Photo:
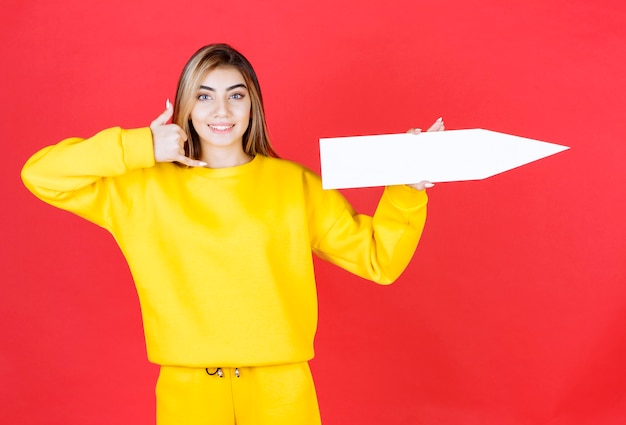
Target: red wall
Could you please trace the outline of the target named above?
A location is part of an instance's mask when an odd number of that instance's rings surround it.
[[[3,3],[0,26],[2,41],[2,145],[0,169],[4,201],[1,221],[0,422],[10,424],[151,424],[154,420],[153,389],[158,368],[146,362],[138,303],[128,269],[112,238],[104,231],[80,219],[39,202],[24,189],[19,179],[20,166],[35,150],[69,136],[87,136],[109,126],[144,127],[162,111],[166,97],[173,98],[179,71],[188,57],[203,44],[224,40],[244,52],[255,65],[264,89],[271,134],[280,154],[319,170],[318,137],[399,132],[413,126],[425,127],[442,114],[449,129],[480,127],[568,145],[569,151],[483,181],[440,184],[430,191],[429,219],[421,245],[406,273],[392,287],[377,287],[318,261],[321,318],[313,367],[325,424],[617,424],[626,421],[626,240],[625,101],[626,3],[621,1],[563,0],[494,1],[424,0],[349,1],[345,0],[208,2],[204,1],[152,2],[59,0],[55,2],[10,0]],[[345,195],[360,209],[372,213],[380,189],[348,190]]]

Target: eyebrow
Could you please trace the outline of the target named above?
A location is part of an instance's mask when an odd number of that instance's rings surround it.
[[[247,89],[247,87],[245,84],[241,83],[227,87],[225,91],[229,91],[238,88],[243,88]],[[213,88],[208,86],[201,85],[200,88],[205,90],[214,92],[217,90]]]

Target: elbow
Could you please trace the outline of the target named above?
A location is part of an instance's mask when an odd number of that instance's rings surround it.
[[[22,181],[24,185],[27,189],[33,193],[35,193],[35,187],[34,180],[37,180],[36,179],[33,174],[31,169],[28,165],[28,162],[22,169],[20,175]]]
[[[393,255],[380,256],[370,264],[370,278],[377,284],[386,286],[395,283],[404,272],[408,265],[413,253],[411,250],[410,255],[397,255],[409,252],[405,250],[401,250]]]
[[[399,274],[395,274],[391,275],[387,274],[379,274],[379,275],[372,279],[376,284],[383,286],[388,286],[396,282],[399,277]]]
[[[27,190],[40,199],[45,200],[49,195],[46,190],[45,179],[41,174],[37,173],[37,169],[30,164],[31,163],[26,163],[22,169],[20,175],[22,181]]]

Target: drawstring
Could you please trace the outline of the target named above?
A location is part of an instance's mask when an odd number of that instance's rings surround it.
[[[206,373],[211,376],[218,375],[221,379],[223,376],[223,372],[221,368],[216,368],[216,370],[215,371],[211,373],[209,370],[209,368],[205,368]]]
[[[216,368],[214,372],[210,372],[209,369],[210,368],[205,368],[206,373],[211,376],[213,376],[217,374],[218,377],[221,378],[223,377],[223,372],[222,368],[218,367],[219,368]],[[235,368],[235,375],[238,379],[240,377],[240,373],[238,368]]]

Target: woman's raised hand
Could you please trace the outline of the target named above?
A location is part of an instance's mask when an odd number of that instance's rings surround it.
[[[442,117],[439,117],[434,123],[427,131],[429,132],[436,131],[441,131],[445,130],[445,126]],[[419,128],[412,128],[407,131],[407,133],[414,134],[419,134],[423,131]]]
[[[442,117],[441,117],[436,120],[434,124],[429,127],[427,131],[429,132],[436,131],[441,131],[445,130],[445,126]],[[426,188],[430,188],[434,186],[434,184],[428,181],[423,181],[413,184],[409,184],[407,185],[418,190],[423,190]],[[423,131],[418,128],[412,128],[408,130],[408,133],[413,134],[419,134]]]
[[[166,110],[159,115],[150,125],[153,139],[154,155],[156,162],[178,162],[193,167],[202,167],[208,165],[204,162],[192,159],[186,156],[184,148],[187,136],[183,129],[177,125],[167,123],[173,115],[173,108],[168,99],[166,106]]]

